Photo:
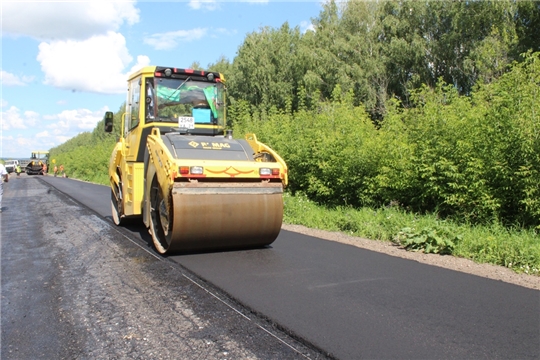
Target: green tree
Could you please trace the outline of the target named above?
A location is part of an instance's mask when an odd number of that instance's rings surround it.
[[[229,92],[232,98],[246,100],[254,106],[268,108],[275,106],[282,109],[295,98],[298,80],[302,73],[298,69],[299,65],[297,58],[298,45],[300,38],[300,32],[298,28],[291,29],[286,22],[280,29],[276,30],[266,27],[259,32],[249,33],[240,48],[232,66],[234,74],[229,81]]]
[[[518,37],[517,45],[514,51],[513,57],[517,59],[520,54],[530,51],[536,52],[540,51],[540,38],[538,35],[538,29],[540,29],[540,1],[516,1],[517,9],[517,13],[515,17],[516,25],[516,30]]]

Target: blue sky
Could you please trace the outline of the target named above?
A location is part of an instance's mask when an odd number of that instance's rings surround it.
[[[1,33],[2,48],[0,108],[1,113],[0,158],[28,158],[32,150],[47,150],[62,143],[84,131],[92,131],[106,110],[117,111],[125,100],[126,78],[134,69],[146,65],[186,67],[197,61],[203,68],[224,56],[232,62],[246,35],[266,26],[278,28],[287,21],[292,28],[298,26],[303,33],[311,28],[311,19],[318,17],[322,8],[321,1],[231,1],[201,0],[160,2],[154,1],[134,2],[103,0],[81,1],[46,1],[2,0],[1,7],[2,26]]]

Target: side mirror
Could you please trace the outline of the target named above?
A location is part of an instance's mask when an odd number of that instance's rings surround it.
[[[112,112],[109,111],[105,113],[104,120],[104,128],[105,132],[109,133],[112,132],[113,128],[113,112]]]

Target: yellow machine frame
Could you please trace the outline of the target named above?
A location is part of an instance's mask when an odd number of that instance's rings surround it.
[[[246,134],[245,139],[253,151],[253,161],[232,161],[183,159],[172,154],[163,142],[161,129],[165,126],[174,127],[177,123],[162,123],[146,122],[145,85],[147,79],[156,76],[157,66],[149,66],[139,70],[128,78],[128,91],[126,111],[122,116],[121,125],[121,134],[110,158],[109,173],[112,192],[112,201],[117,203],[119,208],[113,211],[114,222],[120,224],[120,217],[143,216],[143,221],[153,232],[151,213],[157,209],[150,202],[150,194],[159,185],[160,200],[164,207],[160,213],[172,214],[184,211],[183,219],[189,217],[186,211],[193,213],[198,211],[196,203],[207,201],[218,201],[213,206],[218,206],[235,198],[225,193],[235,193],[238,199],[244,198],[242,207],[246,209],[254,204],[259,208],[251,211],[266,211],[263,219],[253,218],[251,235],[258,234],[268,243],[274,240],[281,226],[282,208],[282,190],[288,183],[287,166],[281,157],[269,147],[258,141],[255,134]],[[189,146],[218,151],[231,145],[223,129],[216,124],[195,125],[199,128],[212,128],[223,136],[194,137]],[[163,219],[169,224],[164,227],[166,234],[168,226],[178,228],[182,226],[177,219]],[[191,199],[192,205],[173,203],[173,197],[177,199]],[[245,218],[250,218],[250,210],[232,210]],[[201,167],[201,173],[184,173],[182,169],[191,169],[195,167]],[[213,236],[233,230],[220,228],[207,236]],[[131,111],[138,111],[140,118],[135,118]],[[157,243],[158,252],[165,253],[168,249],[161,249]],[[178,237],[176,233],[167,235],[173,239]],[[215,196],[206,196],[213,191],[217,192]],[[267,217],[269,225],[262,225]],[[191,221],[201,221],[199,216]],[[112,113],[107,113],[110,118],[112,125]],[[262,226],[262,233],[255,228]],[[221,82],[225,81],[219,73]],[[145,154],[142,160],[141,153]]]

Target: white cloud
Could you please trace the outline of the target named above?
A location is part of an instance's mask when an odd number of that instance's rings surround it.
[[[31,151],[37,149],[49,149],[63,143],[82,132],[93,130],[102,118],[104,113],[109,110],[107,107],[94,111],[84,109],[66,110],[58,114],[48,115],[41,115],[32,111],[27,111],[23,113],[17,108],[12,106],[6,111],[1,113],[3,134],[2,141],[1,156],[5,157],[24,158],[29,156]]]
[[[315,27],[314,26],[311,22],[307,21],[302,21],[300,24],[300,28],[302,33],[304,33],[308,31],[315,31]]]
[[[94,35],[105,34],[110,31],[117,31],[123,23],[132,24],[139,22],[139,10],[135,6],[134,2],[124,2],[105,0],[96,0],[84,2],[53,2],[49,0],[34,1],[30,2],[17,1],[3,2],[2,7],[2,27],[4,34],[27,36],[42,40],[60,40],[75,39],[82,40]]]
[[[220,9],[220,5],[218,0],[188,0],[188,6],[195,10],[205,10],[212,11]],[[238,2],[257,5],[261,4],[264,5],[268,4],[270,0],[242,0]],[[228,0],[224,2],[232,2],[232,0]],[[308,0],[306,1],[312,1]]]
[[[225,35],[233,35],[237,34],[238,31],[234,29],[221,28],[217,28],[216,30],[215,28],[215,33],[217,33]]]
[[[0,76],[2,81],[2,85],[9,86],[24,86],[33,81],[34,77],[30,76],[24,76],[24,75],[20,77],[11,73],[9,73],[3,70],[0,71]]]
[[[251,4],[261,4],[265,5],[269,3],[269,0],[247,0],[243,2],[245,2]]]
[[[39,123],[39,115],[37,112],[31,111],[24,111],[24,118],[25,124],[32,128],[38,125]]]
[[[124,72],[133,59],[126,46],[124,35],[110,31],[106,35],[93,36],[87,40],[81,41],[68,40],[62,41],[42,42],[39,46],[39,53],[37,58],[45,75],[45,84],[74,91],[83,91],[108,94],[125,93],[127,76]],[[149,64],[149,59],[145,56],[139,56],[134,67]]]
[[[14,129],[25,129],[30,128],[34,126],[38,123],[39,118],[39,114],[35,112],[31,111],[25,111],[22,115],[20,109],[12,105],[9,109],[0,113],[0,116],[2,120],[2,130],[6,131]]]
[[[45,130],[45,131],[40,132],[35,135],[36,138],[49,138],[50,136],[49,132]]]
[[[96,111],[92,111],[87,109],[65,110],[58,114],[45,116],[43,117],[50,121],[55,121],[52,123],[46,127],[51,130],[51,135],[56,136],[69,136],[70,138],[82,132],[91,131],[95,128],[98,122],[102,119],[104,114],[109,109],[106,107]]]
[[[55,145],[54,141],[55,139],[48,137],[36,137],[35,135],[21,134],[17,134],[15,135],[3,136],[2,141],[1,156],[5,158],[20,159],[29,158],[31,154],[31,151],[38,150],[49,149]]]
[[[215,0],[190,0],[188,4],[189,7],[196,10],[202,9],[211,11],[219,9],[219,3]]]
[[[137,63],[131,68],[129,72],[130,74],[135,72],[143,67],[151,65],[150,64],[150,58],[147,56],[139,55],[137,58]]]
[[[163,33],[157,33],[150,36],[144,39],[143,42],[153,47],[157,50],[168,50],[176,47],[179,42],[187,42],[200,39],[205,36],[207,32],[207,28],[197,28],[190,30],[181,30]]]
[[[138,22],[140,10],[135,7],[136,3],[132,1],[98,0],[89,1],[45,0],[32,0],[31,2],[21,1],[2,2],[2,35],[27,36],[41,40],[38,57],[44,76],[44,84],[68,90],[110,94],[125,93],[127,72],[129,67],[138,68],[149,63],[148,57],[139,56],[135,65],[127,48],[125,37],[117,32],[123,24],[133,24]],[[21,86],[33,81],[33,77],[19,76],[2,70],[2,83],[8,86]]]

